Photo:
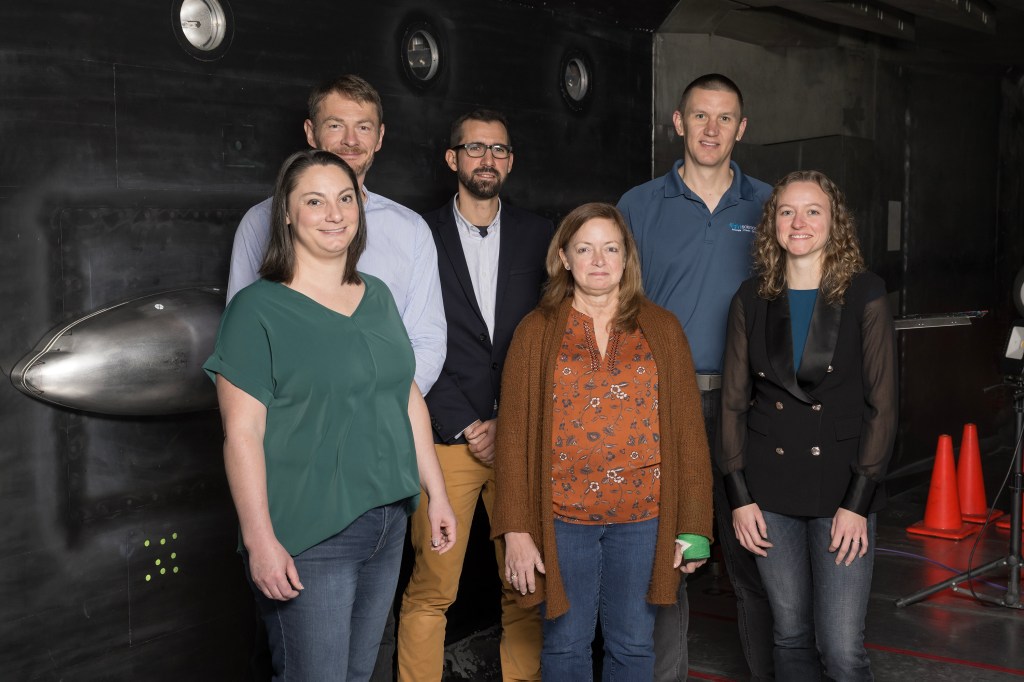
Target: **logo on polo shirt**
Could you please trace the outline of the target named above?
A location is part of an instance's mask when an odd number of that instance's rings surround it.
[[[735,232],[752,233],[756,232],[756,225],[747,225],[735,223],[730,223],[729,226],[731,230]]]

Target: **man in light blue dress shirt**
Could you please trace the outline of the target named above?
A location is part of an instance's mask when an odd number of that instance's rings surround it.
[[[309,99],[309,117],[303,126],[310,147],[331,151],[346,161],[355,172],[363,193],[367,226],[367,246],[358,263],[358,270],[376,276],[385,282],[393,295],[412,344],[416,358],[415,380],[422,393],[427,394],[441,372],[446,352],[446,325],[438,273],[436,249],[429,230],[421,217],[410,209],[366,189],[364,181],[375,154],[382,146],[384,127],[379,93],[359,76],[345,75],[314,88]],[[235,232],[227,294],[228,301],[241,289],[259,279],[259,271],[269,238],[272,199],[268,199],[250,208]]]

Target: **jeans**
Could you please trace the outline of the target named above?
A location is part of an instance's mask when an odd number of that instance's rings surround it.
[[[769,540],[774,546],[767,549],[767,557],[757,557],[757,563],[773,610],[775,626],[775,670],[780,680],[816,681],[821,679],[822,667],[829,678],[838,682],[872,680],[869,658],[864,646],[864,630],[872,576],[876,517],[872,513],[868,518],[868,552],[848,566],[835,563],[836,553],[828,552],[832,518],[794,517],[763,511]]]
[[[554,523],[559,569],[570,606],[568,612],[552,620],[544,620],[541,659],[542,680],[554,682],[586,682],[592,680],[591,644],[594,638],[597,618],[600,614],[604,645],[602,681],[650,682],[654,668],[653,631],[657,608],[646,601],[651,578],[659,519],[620,524],[590,525],[567,523],[556,519]]]
[[[275,681],[368,680],[373,669],[387,613],[395,594],[407,520],[407,504],[402,501],[366,511],[342,531],[294,557],[297,571],[304,590],[289,602],[268,599],[250,582],[267,629]]]
[[[394,658],[396,650],[396,620],[394,612],[394,604],[387,611],[387,617],[380,644],[373,672],[370,678],[370,682],[391,682],[395,679],[394,672]]]
[[[773,662],[772,613],[753,554],[744,549],[735,537],[731,522],[731,514],[722,478],[714,467],[714,499],[717,539],[736,598],[738,628],[741,646],[754,682],[769,682],[774,679]],[[659,608],[655,628],[655,641],[656,665],[654,678],[655,682],[682,682],[687,679],[688,667],[687,633],[689,611],[685,576],[680,585],[676,604]],[[715,390],[701,392],[704,421],[713,463],[720,446],[718,427],[721,409],[721,390]]]

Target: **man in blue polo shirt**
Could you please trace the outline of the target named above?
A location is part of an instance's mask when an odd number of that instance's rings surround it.
[[[706,74],[687,85],[672,119],[677,133],[683,138],[683,158],[664,176],[630,189],[621,199],[618,205],[630,226],[638,246],[645,291],[651,300],[673,312],[682,324],[689,340],[701,392],[706,429],[713,454],[718,445],[721,375],[729,304],[740,283],[751,275],[751,246],[762,208],[772,189],[769,185],[743,174],[730,155],[748,125],[742,114],[742,95],[734,82],[719,74]],[[714,478],[719,540],[736,595],[740,640],[753,680],[774,680],[772,657],[773,641],[772,617],[754,559],[736,540],[720,475]],[[688,664],[687,648],[688,606],[684,579],[676,606],[659,608],[655,629],[656,681],[686,680]]]

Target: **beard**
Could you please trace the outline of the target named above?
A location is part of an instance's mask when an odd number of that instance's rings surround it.
[[[338,146],[327,150],[330,151],[350,165],[351,169],[359,179],[363,179],[372,165],[374,158],[374,152],[367,153],[366,149],[360,146],[354,147]],[[352,152],[363,154],[361,162],[350,161],[343,156],[343,153],[354,153]]]
[[[500,173],[493,167],[481,167],[476,168],[473,172],[467,172],[460,169],[458,172],[458,177],[461,184],[474,196],[480,199],[490,199],[496,197],[499,193],[504,180]],[[494,173],[495,179],[493,180],[476,177],[476,174],[482,172]]]

